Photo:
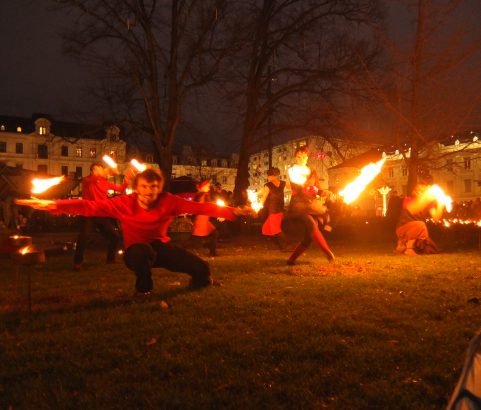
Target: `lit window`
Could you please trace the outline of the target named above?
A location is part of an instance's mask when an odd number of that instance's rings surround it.
[[[96,148],[90,148],[90,153],[89,151],[90,158],[96,158]]]
[[[207,160],[202,160],[201,162],[201,166],[207,166]]]
[[[77,157],[81,158],[82,156],[82,149],[81,147],[77,147],[76,150],[76,157]]]
[[[47,134],[47,130],[46,127],[42,126],[40,126],[39,129],[39,134],[41,135],[45,135]]]
[[[393,168],[389,168],[388,170],[388,174],[390,178],[393,178],[394,176],[394,170]]]
[[[22,128],[19,126],[17,126],[16,131],[20,133],[21,131],[22,133]]]
[[[5,126],[2,124],[0,127],[0,131],[5,131]]]
[[[109,156],[116,161],[117,159],[116,151],[115,150],[112,150],[109,152]]]
[[[469,157],[465,157],[464,160],[464,169],[471,169],[471,161]]]

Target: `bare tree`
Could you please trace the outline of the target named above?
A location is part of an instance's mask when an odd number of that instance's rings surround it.
[[[222,28],[220,23],[225,15],[226,0],[172,0],[168,1],[146,0],[52,0],[59,5],[65,7],[77,16],[76,24],[65,35],[67,51],[99,69],[100,84],[95,90],[116,114],[118,119],[127,122],[136,133],[151,140],[159,164],[169,182],[172,168],[172,149],[177,130],[182,119],[184,103],[194,91],[211,80],[216,72],[224,49],[220,42],[228,39],[227,35],[215,36]]]
[[[479,76],[481,61],[481,35],[470,27],[467,16],[480,15],[478,2],[458,0],[448,0],[438,1],[426,0],[406,1],[397,2],[398,10],[414,21],[411,31],[406,30],[403,37],[404,44],[391,39],[386,43],[391,56],[391,65],[386,72],[390,74],[383,79],[371,75],[372,86],[384,107],[391,115],[392,132],[394,136],[393,142],[399,151],[403,153],[408,170],[408,193],[412,190],[418,179],[440,165],[441,154],[439,148],[439,143],[448,136],[465,131],[469,125],[475,111],[479,109],[481,94],[481,80]]]
[[[249,155],[261,141],[269,147],[272,145],[272,137],[282,132],[319,127],[313,118],[321,118],[323,124],[328,124],[331,113],[341,106],[343,95],[353,94],[360,69],[364,70],[361,62],[370,61],[376,54],[370,46],[368,30],[362,28],[379,20],[378,2],[374,0],[337,1],[333,0],[251,0],[237,3],[235,30],[239,35],[235,54],[230,64],[229,79],[233,85],[229,90],[231,97],[236,97],[243,117],[239,162],[234,193],[235,200],[241,201],[243,191],[249,186],[248,161]],[[308,107],[317,106],[317,113],[306,116]]]

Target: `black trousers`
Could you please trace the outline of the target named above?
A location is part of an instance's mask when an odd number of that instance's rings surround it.
[[[116,252],[121,240],[120,234],[114,219],[105,217],[84,217],[82,216],[80,220],[80,231],[77,240],[76,250],[74,256],[74,264],[81,264],[83,261],[84,253],[88,243],[88,239],[94,229],[97,228],[102,235],[108,240],[108,246],[106,259],[107,263],[115,261]]]
[[[135,244],[127,248],[124,254],[124,262],[129,269],[135,272],[136,278],[136,290],[139,292],[147,292],[153,290],[153,285],[151,268],[161,267],[171,271],[185,273],[192,276],[192,286],[201,286],[210,283],[210,268],[208,263],[195,255],[182,248],[156,240],[148,244]]]

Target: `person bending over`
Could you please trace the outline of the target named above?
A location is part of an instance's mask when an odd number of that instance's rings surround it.
[[[395,252],[411,256],[415,256],[419,253],[438,253],[438,250],[434,242],[430,238],[425,220],[430,217],[437,220],[442,217],[444,209],[444,205],[435,200],[434,196],[429,193],[429,185],[420,183],[416,185],[411,195],[404,198],[402,208],[396,228],[396,233],[398,240],[397,247]]]

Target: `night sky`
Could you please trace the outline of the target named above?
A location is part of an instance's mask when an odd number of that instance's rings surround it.
[[[4,1],[0,9],[0,48],[1,52],[0,67],[1,86],[0,91],[0,114],[30,117],[35,112],[48,113],[59,119],[65,118],[77,108],[82,108],[83,102],[81,97],[84,84],[88,83],[88,76],[86,71],[81,69],[73,60],[61,54],[62,44],[58,34],[64,25],[68,24],[68,20],[46,10],[46,5],[50,2],[42,0],[17,0],[13,1]]]
[[[87,103],[82,97],[84,86],[89,83],[89,74],[70,58],[62,54],[62,44],[58,33],[70,23],[68,17],[47,11],[47,7],[53,3],[48,0],[14,0],[1,2],[0,11],[0,75],[2,79],[0,89],[0,115],[12,115],[29,117],[34,113],[40,112],[50,114],[57,119],[67,119],[74,118],[73,113],[84,108]],[[221,135],[225,142],[225,134],[234,132],[222,120],[213,126],[213,118],[218,107],[212,106],[208,108],[212,111],[207,114],[203,111],[206,107],[205,100],[200,98],[199,108],[190,108],[194,122],[198,122],[198,129],[204,132]],[[387,0],[391,11],[388,24],[391,34],[399,40],[405,38],[406,27],[412,22],[398,6],[399,0]],[[464,13],[459,13],[459,21],[481,21],[481,8],[478,0],[467,0]],[[206,124],[202,124],[204,118],[210,119]]]

